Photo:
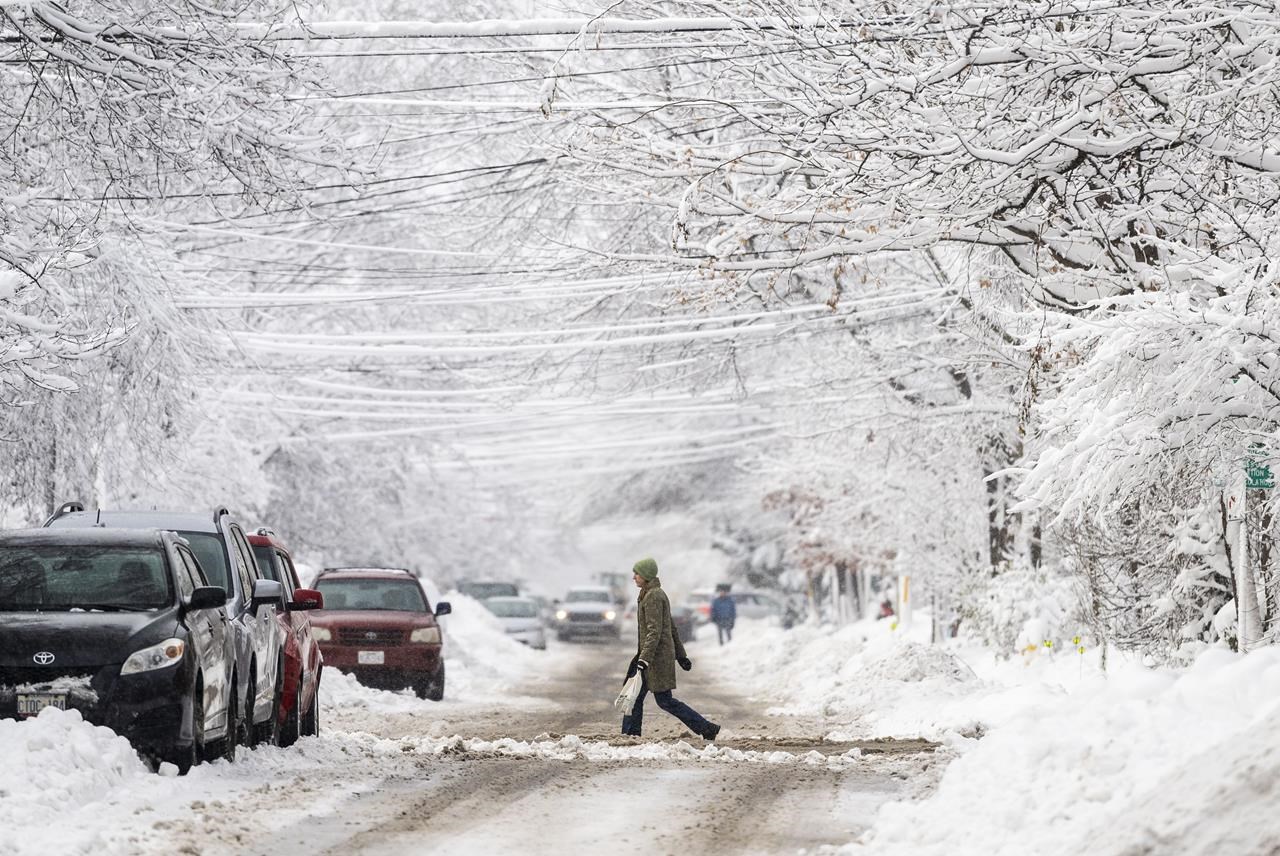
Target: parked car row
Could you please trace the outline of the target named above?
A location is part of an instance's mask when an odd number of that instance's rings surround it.
[[[260,575],[246,532],[223,508],[210,515],[156,512],[89,512],[73,502],[61,507],[41,529],[0,533],[0,716],[28,717],[49,706],[79,710],[88,721],[107,726],[130,739],[147,758],[175,763],[181,772],[207,757],[234,758],[237,746],[296,739],[284,726],[291,722],[318,727],[316,696],[322,660],[312,638],[294,633],[296,667],[310,662],[313,675],[287,674],[286,639],[294,620],[322,604],[319,594]],[[286,704],[285,684],[294,689]]]
[[[222,507],[211,513],[86,511],[79,503],[60,507],[40,529],[0,532],[0,718],[31,718],[47,707],[78,710],[87,721],[114,729],[154,763],[171,762],[183,773],[201,761],[220,757],[234,760],[237,747],[267,743],[287,746],[320,730],[319,691],[326,664],[354,673],[362,682],[394,689],[412,687],[423,697],[439,700],[444,694],[443,638],[436,617],[451,611],[446,602],[432,610],[419,580],[406,570],[375,568],[326,569],[311,589],[302,586],[290,552],[268,528],[251,534]]]

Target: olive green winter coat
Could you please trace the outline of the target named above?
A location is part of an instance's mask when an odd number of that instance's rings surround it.
[[[639,658],[649,664],[645,674],[645,683],[650,692],[670,691],[676,688],[676,663],[687,656],[672,622],[670,603],[659,581],[656,577],[641,589],[638,600],[637,619],[639,650]]]

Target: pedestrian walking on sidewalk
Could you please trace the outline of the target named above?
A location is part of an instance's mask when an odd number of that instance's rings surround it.
[[[717,595],[713,600],[710,607],[710,618],[717,628],[719,643],[722,647],[726,641],[731,641],[732,630],[736,621],[736,604],[730,594],[730,589],[728,585],[720,584],[717,588]]]
[[[638,650],[627,672],[627,680],[638,670],[642,673],[643,687],[629,715],[623,716],[622,731],[624,735],[640,736],[642,731],[643,707],[647,694],[652,692],[659,708],[679,719],[689,730],[709,741],[714,740],[720,731],[720,726],[710,722],[687,705],[674,698],[672,692],[676,687],[676,665],[689,672],[692,665],[673,625],[669,601],[658,578],[658,566],[652,558],[645,558],[636,563],[633,569],[633,579],[639,590],[637,614],[638,636]]]

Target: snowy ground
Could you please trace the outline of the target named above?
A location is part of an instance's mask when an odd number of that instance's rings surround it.
[[[1112,651],[1104,672],[1099,651],[1042,648],[1005,660],[980,647],[926,645],[884,622],[863,622],[840,629],[806,626],[787,633],[768,627],[739,626],[737,640],[705,658],[721,670],[735,674],[743,690],[769,700],[773,714],[820,716],[830,740],[866,739],[910,735],[940,741],[939,758],[949,762],[938,786],[923,798],[881,806],[873,826],[846,852],[885,854],[1005,854],[1280,853],[1280,822],[1269,807],[1280,764],[1280,739],[1271,724],[1280,709],[1280,651],[1266,649],[1242,658],[1225,650],[1208,650],[1187,669],[1152,669]]]
[[[325,678],[323,734],[291,749],[262,749],[173,778],[149,773],[121,738],[54,709],[27,723],[0,722],[0,828],[7,832],[5,853],[129,853],[427,852],[548,854],[660,852],[761,853],[838,850],[856,854],[1029,854],[1272,853],[1280,846],[1280,825],[1268,808],[1280,756],[1270,718],[1280,700],[1280,652],[1265,650],[1245,658],[1210,650],[1187,670],[1153,670],[1113,655],[1104,675],[1095,652],[1038,653],[1005,661],[977,648],[928,646],[878,621],[834,629],[807,625],[789,631],[741,622],[734,642],[720,649],[706,627],[691,648],[696,670],[682,677],[679,695],[727,728],[716,745],[708,746],[651,706],[643,741],[620,737],[609,702],[628,652],[626,645],[557,645],[538,653],[506,640],[478,605],[458,597],[448,631],[450,690],[443,704],[370,689],[334,672]]]

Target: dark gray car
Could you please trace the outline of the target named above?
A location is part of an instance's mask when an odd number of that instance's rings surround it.
[[[234,629],[236,653],[235,696],[239,703],[237,719],[243,724],[238,740],[249,746],[261,740],[276,742],[282,656],[285,641],[274,613],[283,604],[283,590],[278,582],[261,578],[244,530],[223,507],[209,514],[159,511],[85,511],[80,503],[66,503],[44,525],[53,528],[85,528],[162,529],[174,531],[186,539],[212,586],[222,586],[227,593],[226,612]]]

